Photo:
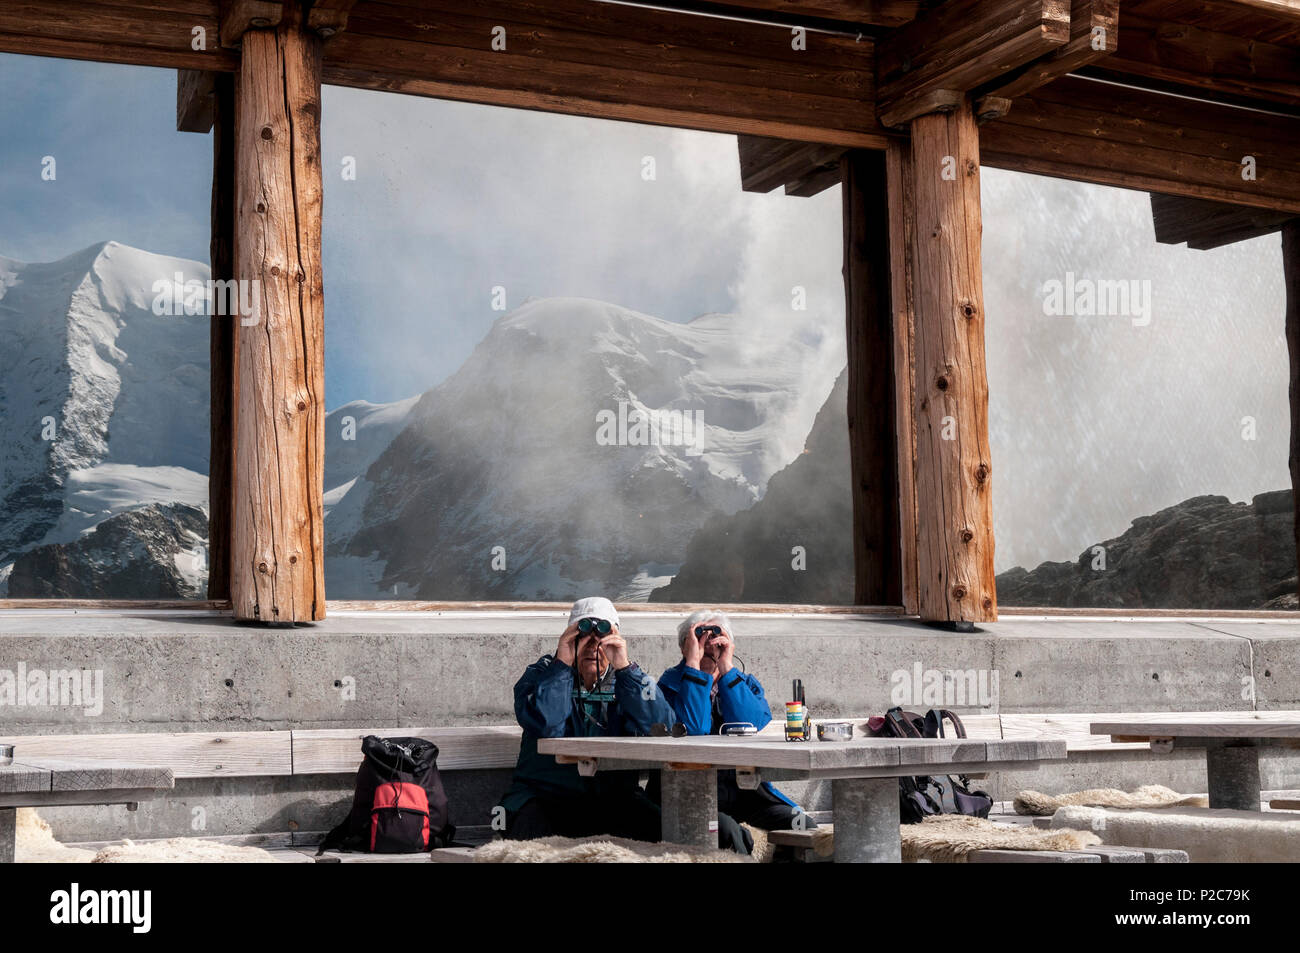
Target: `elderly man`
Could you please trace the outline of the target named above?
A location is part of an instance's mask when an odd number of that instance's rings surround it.
[[[676,629],[683,661],[664,672],[657,685],[690,735],[717,734],[725,724],[750,724],[760,730],[771,721],[770,708],[759,679],[735,667],[735,644],[732,625],[725,613],[707,608],[690,614]],[[735,822],[743,822],[764,830],[809,829],[817,826],[795,803],[766,781],[753,791],[739,789],[734,770],[718,770],[718,793],[720,845],[739,849],[742,835]]]
[[[554,655],[548,654],[529,666],[515,686],[515,710],[523,735],[513,781],[500,803],[506,809],[506,838],[527,839],[551,835],[578,837],[605,834],[647,841],[660,840],[659,808],[640,790],[637,771],[598,772],[595,777],[582,778],[574,764],[563,764],[537,751],[537,739],[600,735],[649,735],[652,724],[673,722],[673,712],[644,671],[628,659],[626,643],[619,633],[619,616],[609,600],[597,597],[575,601]]]

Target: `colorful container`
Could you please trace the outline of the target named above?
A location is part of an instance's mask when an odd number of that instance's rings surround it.
[[[807,741],[807,712],[804,702],[786,702],[786,712],[785,735],[787,741]]]

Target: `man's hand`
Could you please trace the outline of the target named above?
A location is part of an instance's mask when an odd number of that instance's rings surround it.
[[[719,677],[730,671],[733,666],[734,642],[724,633],[715,637],[709,644],[710,651],[714,653],[717,661],[716,665]]]
[[[570,667],[574,667],[576,656],[576,642],[578,634],[577,622],[573,622],[565,629],[559,640],[554,658]]]
[[[683,658],[688,666],[699,671],[703,659],[704,649],[701,641],[693,628],[684,641],[682,645]]]
[[[601,638],[599,645],[609,665],[616,671],[627,668],[630,664],[627,654],[626,643],[616,629],[608,635]]]

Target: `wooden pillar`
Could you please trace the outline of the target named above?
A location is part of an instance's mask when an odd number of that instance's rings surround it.
[[[321,40],[303,27],[302,7],[290,1],[277,28],[245,31],[236,94],[236,277],[255,286],[259,301],[253,317],[241,317],[237,331],[232,602],[236,618],[286,623],[324,618],[323,529],[323,292],[320,255],[322,196],[320,134]]]
[[[919,116],[911,122],[911,168],[915,218],[913,236],[913,351],[915,439],[916,549],[918,572],[918,612],[924,620],[970,623],[996,619],[991,484],[992,470],[988,436],[988,393],[985,361],[981,258],[981,218],[979,176],[979,136],[969,98],[953,111]]]
[[[900,605],[902,601],[894,381],[894,347],[891,305],[889,211],[885,153],[855,149],[841,159],[844,242],[843,273],[846,295],[848,421],[852,477],[855,578],[855,605]]]
[[[1293,219],[1281,226],[1282,251],[1286,297],[1285,330],[1290,362],[1289,402],[1290,406],[1290,436],[1289,467],[1291,476],[1295,519],[1294,536],[1297,548],[1297,565],[1300,566],[1300,219]]]
[[[208,599],[229,600],[231,593],[231,550],[232,546],[234,359],[236,318],[215,312],[210,319],[210,406]],[[211,277],[214,281],[228,281],[234,277],[234,76],[223,73],[214,77],[213,100],[213,173],[210,220],[210,255]]]

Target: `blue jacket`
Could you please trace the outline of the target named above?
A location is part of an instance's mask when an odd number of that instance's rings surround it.
[[[637,788],[638,771],[600,771],[592,779],[579,776],[576,764],[558,764],[553,756],[537,752],[538,738],[649,735],[653,723],[672,724],[675,720],[672,709],[659,692],[645,690],[654,683],[635,663],[608,676],[589,693],[579,691],[575,669],[548,654],[529,666],[514,687],[516,716],[523,732],[514,778],[501,803],[508,811],[515,812],[535,796],[574,797],[630,794]]]
[[[761,731],[771,720],[771,711],[760,682],[752,675],[733,669],[719,678],[716,702],[711,696],[712,678],[701,671],[687,666],[684,659],[675,666],[665,671],[658,681],[660,691],[690,735],[717,734],[723,724],[749,722]],[[775,798],[795,808],[796,804],[768,782],[763,782],[762,787]],[[721,784],[724,772],[719,772]]]

